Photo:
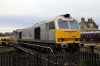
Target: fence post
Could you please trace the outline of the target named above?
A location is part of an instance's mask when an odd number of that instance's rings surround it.
[[[11,53],[9,51],[9,61],[8,59],[9,63],[9,66],[11,66]]]
[[[88,52],[84,52],[85,57],[84,58],[85,63],[86,61],[86,53]]]
[[[92,55],[90,51],[89,55],[90,53],[90,66],[92,66]]]
[[[31,61],[30,58],[31,55],[30,52],[28,53],[29,55],[28,61],[29,59],[29,64],[28,65],[30,66]]]
[[[36,55],[37,60],[36,63],[37,63],[36,66],[38,66],[38,58],[39,60],[38,56],[38,52]]]
[[[33,61],[34,63],[34,54],[32,54],[32,66],[34,66],[33,63],[34,65]]]
[[[3,59],[2,61],[3,57],[3,53],[1,53],[1,66],[3,66]]]
[[[1,61],[2,63],[1,58],[1,52],[0,54],[0,63]],[[1,63],[0,64],[0,66],[1,66]]]
[[[89,66],[90,59],[89,56],[89,52],[87,52],[87,66]]]
[[[96,63],[97,61],[97,66],[100,66],[100,60],[99,62],[100,57],[99,59],[99,54],[97,52],[97,59]]]
[[[18,66],[20,66],[19,61],[20,63],[20,56],[18,51]]]
[[[85,52],[83,50],[82,55],[84,61],[85,59]]]
[[[42,62],[41,53],[38,54],[38,60],[39,58],[38,62],[38,66],[41,66],[42,64]]]
[[[96,59],[97,57],[96,56],[97,54],[95,52],[94,57],[94,66],[97,66]]]

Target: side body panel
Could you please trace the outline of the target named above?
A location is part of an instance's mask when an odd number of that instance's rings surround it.
[[[30,28],[22,30],[22,39],[33,39],[31,38],[35,36],[33,35],[34,33],[32,28]]]
[[[34,40],[34,28],[33,26],[30,30],[31,38],[32,39]]]
[[[55,29],[51,29],[50,31],[49,29],[49,40],[55,40]]]
[[[49,40],[49,28],[48,30],[49,26],[49,23],[45,23],[41,25],[41,40]]]
[[[46,24],[44,24],[46,23],[42,24],[40,28],[41,29],[40,33],[41,31],[40,35],[41,33],[41,40],[45,40],[46,38]]]

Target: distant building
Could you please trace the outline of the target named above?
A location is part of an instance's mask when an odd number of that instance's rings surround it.
[[[23,29],[17,29],[13,31],[13,39],[14,41],[18,40],[19,36],[19,32]]]
[[[100,29],[96,30],[92,30],[95,31],[100,31]]]
[[[81,31],[82,32],[87,32],[91,31],[98,30],[98,26],[91,17],[90,19],[89,17],[88,21],[85,21],[85,18],[82,17],[81,20],[81,22],[79,23]]]
[[[13,39],[14,41],[18,40],[18,33],[15,29],[13,32]]]

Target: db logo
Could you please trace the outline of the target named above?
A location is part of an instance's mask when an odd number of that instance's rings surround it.
[[[72,32],[69,32],[69,34],[72,34]]]

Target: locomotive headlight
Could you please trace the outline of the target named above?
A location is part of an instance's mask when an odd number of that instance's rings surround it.
[[[64,41],[64,38],[59,38],[58,40],[59,42]]]
[[[80,39],[75,39],[75,41],[80,41]]]

